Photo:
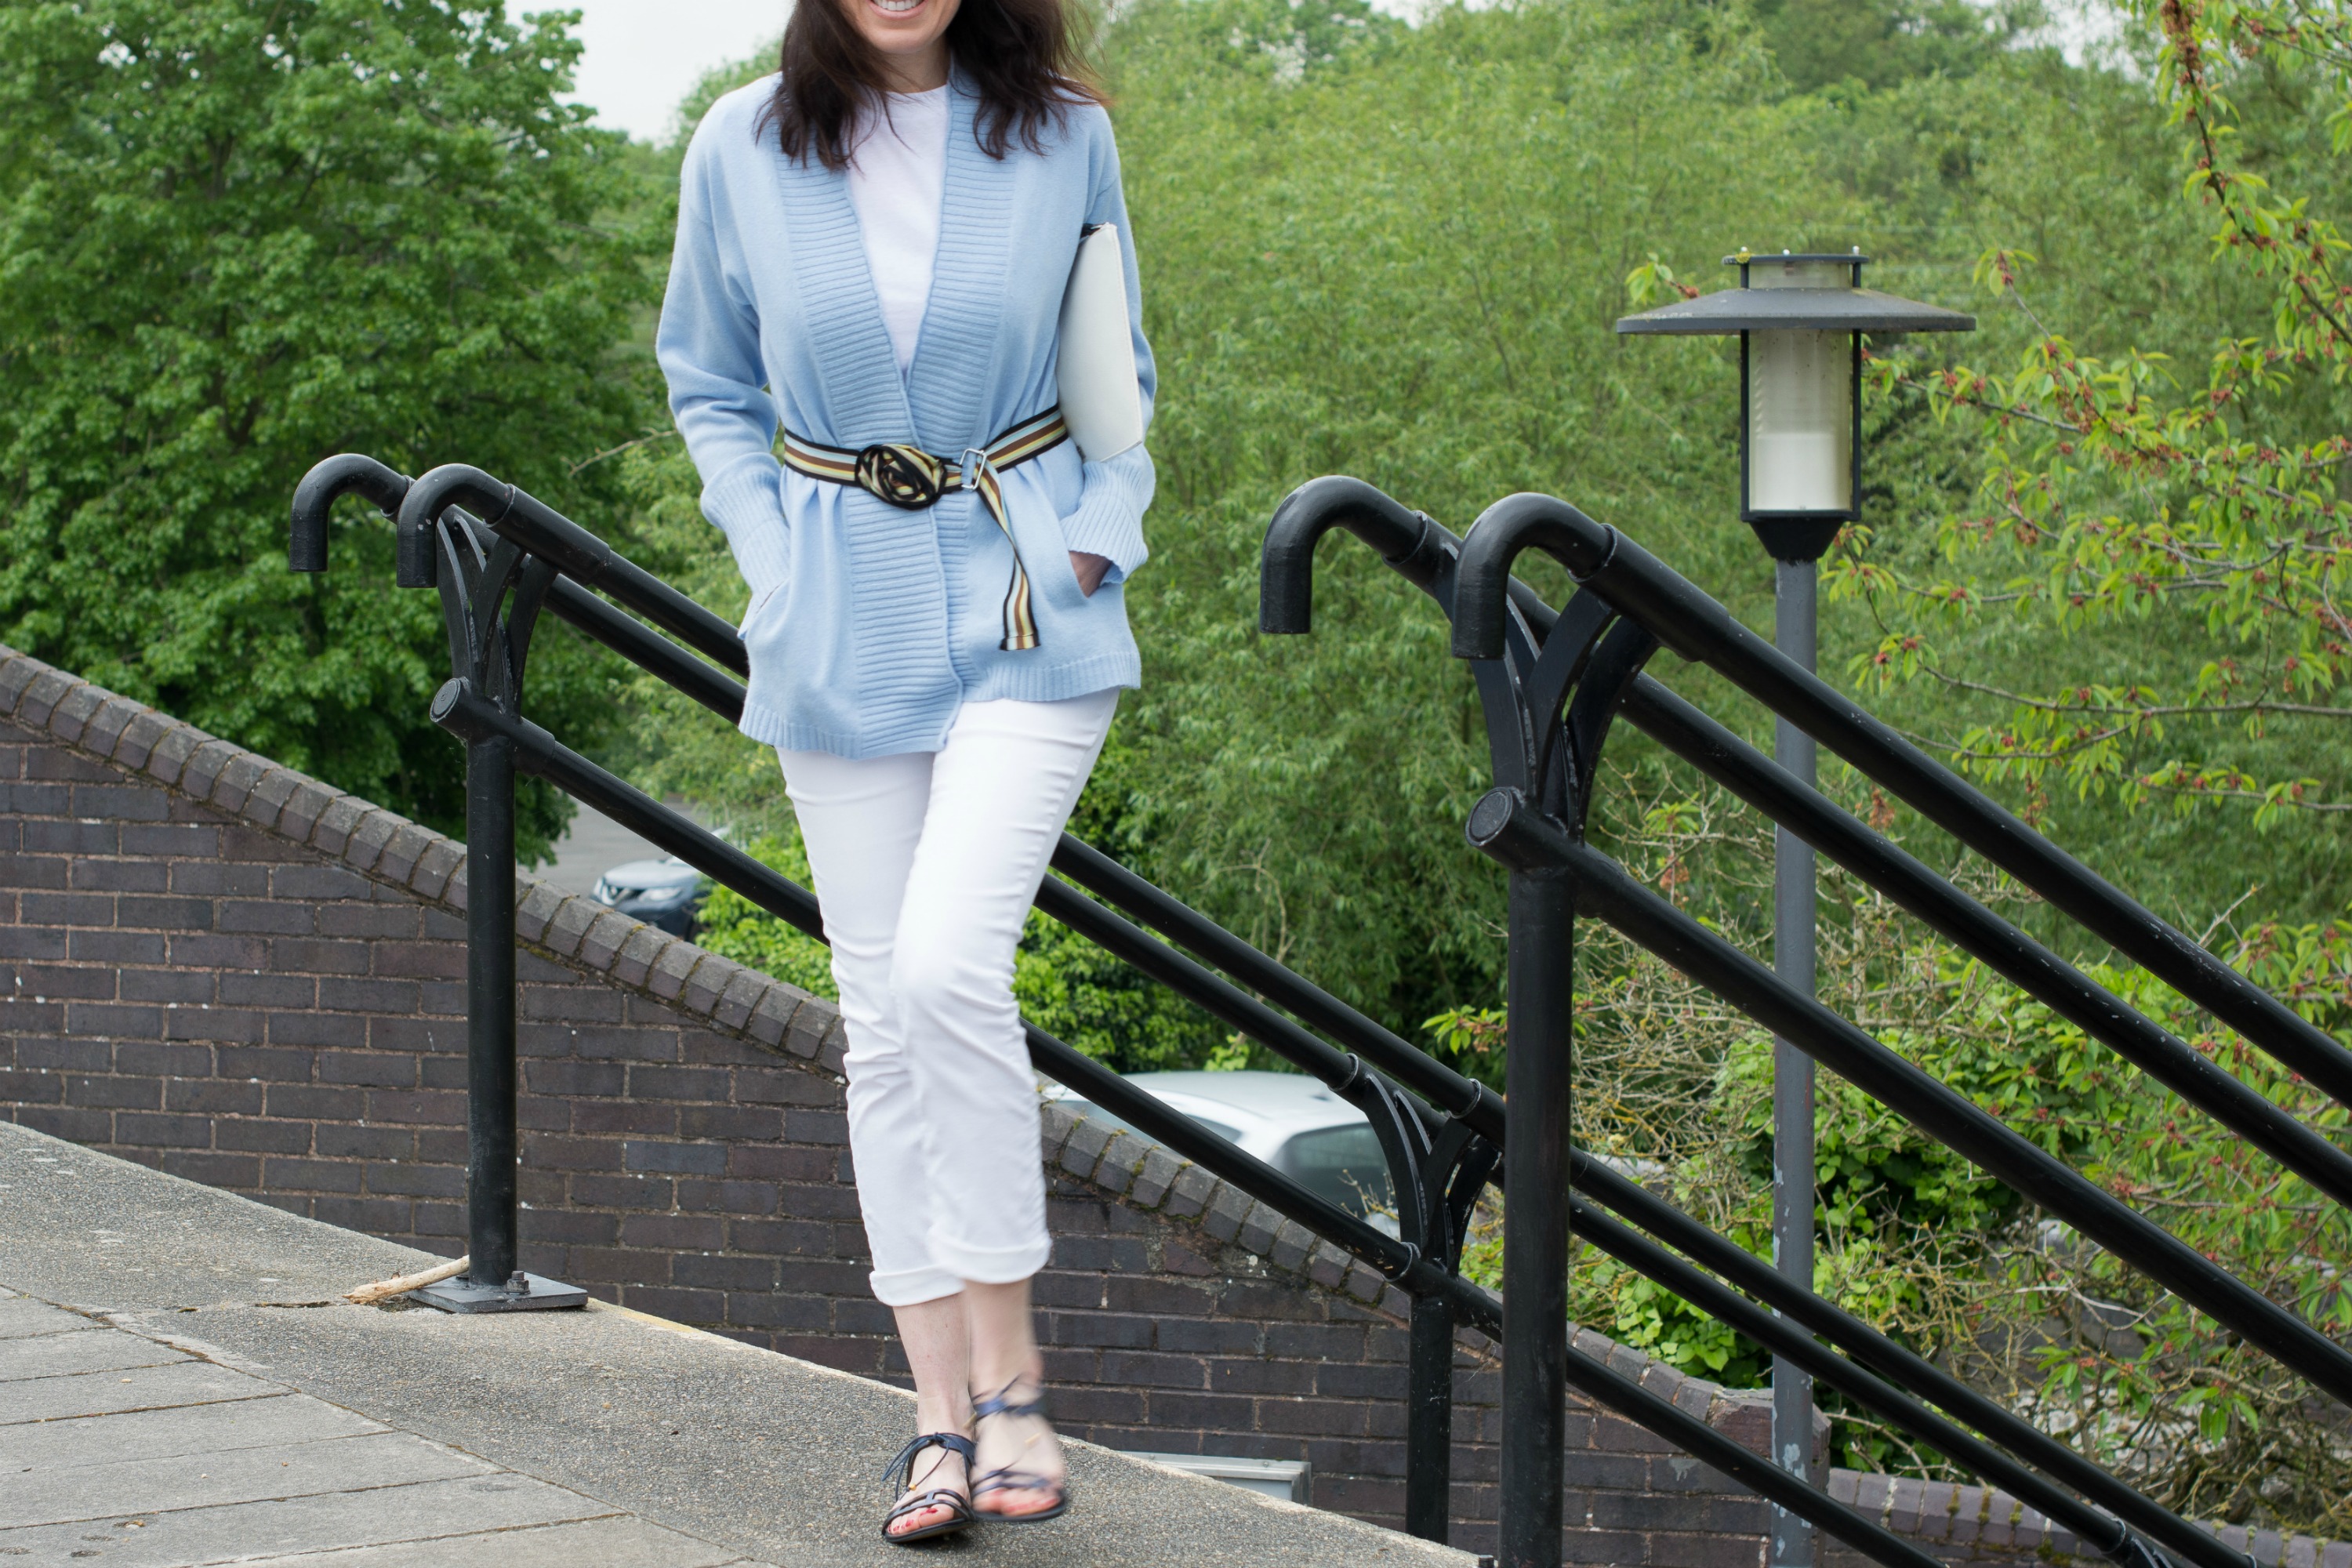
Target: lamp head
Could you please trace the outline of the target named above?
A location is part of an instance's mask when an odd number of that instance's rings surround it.
[[[1732,335],[1741,339],[1740,513],[1776,559],[1811,562],[1825,551],[1842,527],[1858,516],[1861,442],[1859,392],[1862,334],[1974,330],[1973,316],[1860,288],[1860,272],[1868,258],[1858,252],[1759,254],[1744,248],[1724,261],[1739,268],[1740,285],[1621,319],[1615,328],[1622,335]]]

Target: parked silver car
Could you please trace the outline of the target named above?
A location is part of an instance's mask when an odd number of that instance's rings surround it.
[[[1316,1194],[1394,1235],[1391,1193],[1382,1152],[1366,1117],[1315,1079],[1300,1074],[1244,1070],[1145,1072],[1129,1075],[1127,1080],[1295,1179]],[[1130,1131],[1129,1125],[1062,1086],[1042,1086],[1044,1099]]]
[[[701,873],[683,860],[673,857],[660,860],[636,860],[612,867],[601,876],[591,894],[596,901],[682,938],[693,937],[696,918],[707,894],[707,881]]]

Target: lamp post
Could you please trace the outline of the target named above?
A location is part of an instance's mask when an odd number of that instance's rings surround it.
[[[1817,656],[1817,562],[1844,525],[1859,518],[1862,449],[1859,394],[1863,333],[1970,331],[1976,322],[1968,315],[1861,288],[1862,253],[1756,255],[1744,248],[1725,262],[1739,268],[1739,286],[1621,319],[1615,330],[1628,335],[1738,335],[1740,341],[1739,512],[1775,562],[1775,645],[1811,672]],[[1811,1059],[1787,1041],[1776,1039],[1774,1050],[1772,1225],[1775,1267],[1806,1290],[1813,1287],[1814,1089]],[[1774,963],[1780,979],[1809,994],[1815,989],[1816,882],[1813,851],[1781,826],[1775,834]],[[1811,1480],[1814,1413],[1811,1378],[1790,1362],[1774,1358],[1770,1456],[1780,1466]],[[1816,1553],[1811,1524],[1775,1507],[1770,1568],[1814,1568]],[[1817,778],[1814,742],[1783,717],[1776,720],[1774,760],[1809,786]]]

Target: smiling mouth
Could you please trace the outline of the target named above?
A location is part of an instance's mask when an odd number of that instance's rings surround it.
[[[888,16],[900,16],[910,15],[922,7],[924,0],[870,0],[877,9]]]

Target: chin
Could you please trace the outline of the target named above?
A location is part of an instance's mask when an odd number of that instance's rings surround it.
[[[940,40],[960,8],[960,0],[842,0],[847,16],[870,47],[899,58],[892,67],[893,75],[911,62],[910,58],[928,56],[941,47]]]

